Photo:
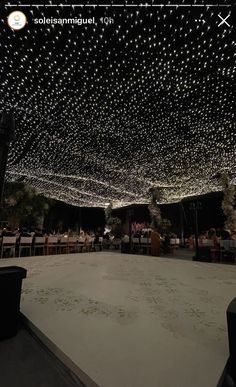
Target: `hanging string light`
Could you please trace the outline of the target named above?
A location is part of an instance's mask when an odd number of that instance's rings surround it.
[[[236,52],[235,31],[233,26],[218,26],[218,9],[206,8],[163,7],[159,8],[140,7],[136,9],[129,7],[86,8],[72,7],[44,8],[38,7],[21,7],[28,20],[28,25],[20,31],[14,32],[7,26],[6,18],[10,11],[6,6],[1,24],[0,57],[0,111],[13,109],[17,125],[15,141],[10,150],[7,172],[7,179],[12,180],[22,179],[45,195],[75,205],[104,207],[106,202],[112,201],[114,207],[135,203],[148,203],[148,189],[156,186],[161,187],[161,203],[176,202],[185,197],[220,190],[219,182],[211,180],[211,176],[222,168],[227,168],[236,173],[235,93],[234,89],[236,68],[235,61]],[[52,25],[34,24],[34,19],[46,17],[69,18],[85,18],[95,16],[96,25]],[[108,26],[100,22],[100,17],[108,16],[112,21]]]

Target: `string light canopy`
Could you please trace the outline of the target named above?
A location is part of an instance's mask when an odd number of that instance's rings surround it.
[[[55,7],[40,7],[41,1],[37,1],[23,2],[31,7],[2,7],[2,15],[0,35],[0,110],[13,111],[16,121],[16,139],[10,150],[7,171],[7,180],[20,180],[33,186],[44,195],[75,205],[104,207],[106,203],[112,201],[114,207],[137,203],[145,203],[149,200],[148,193],[151,187],[160,187],[160,203],[176,202],[186,197],[220,190],[219,180],[211,178],[221,169],[229,169],[234,177],[236,171],[235,74],[236,41],[231,8],[197,7],[183,7],[187,2],[179,1],[179,6],[170,7],[170,1],[161,7],[127,7],[136,2],[131,1],[124,7],[98,7],[66,7],[69,3]],[[34,24],[34,18],[95,18],[95,24],[78,25],[68,24]],[[20,31],[11,31],[6,22],[7,15],[18,8],[27,15],[28,25]],[[227,23],[220,24],[219,12],[223,18],[230,14]],[[108,24],[104,24],[99,18],[107,16]],[[205,4],[202,0],[191,4]],[[230,3],[222,0],[221,4]]]

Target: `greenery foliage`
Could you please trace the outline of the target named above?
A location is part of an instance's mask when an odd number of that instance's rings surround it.
[[[2,204],[1,207],[1,214],[2,220],[7,220],[10,227],[13,228],[17,228],[25,225],[26,224],[36,226],[39,219],[45,216],[49,209],[50,203],[50,199],[47,199],[40,194],[38,194],[34,188],[25,184],[22,182],[7,182],[5,185]]]
[[[116,226],[121,224],[121,222],[120,218],[116,217],[111,217],[107,219],[107,225],[110,226]]]
[[[222,202],[222,209],[226,218],[225,225],[224,225],[227,230],[229,230],[232,235],[236,235],[236,219],[235,198],[235,187],[234,185],[230,183],[230,179],[228,174],[229,173],[225,172],[221,174],[221,183],[223,188],[223,192],[224,196]]]
[[[121,229],[121,219],[117,217],[113,217],[112,215],[112,211],[113,207],[111,202],[104,210],[105,211],[106,223],[108,227],[110,227],[112,232],[115,237],[120,237],[122,232]]]
[[[108,221],[109,218],[112,217],[112,207],[113,209],[111,201],[108,206],[104,209],[106,221]]]
[[[150,191],[151,196],[151,200],[149,205],[148,207],[151,219],[151,227],[154,229],[160,228],[162,220],[160,208],[158,207],[157,202],[159,199],[160,194],[158,188],[152,188]]]
[[[165,218],[164,217],[161,221],[161,227],[163,231],[166,231],[170,229],[172,225],[170,220]]]

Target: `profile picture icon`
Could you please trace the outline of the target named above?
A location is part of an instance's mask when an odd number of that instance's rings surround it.
[[[23,12],[19,11],[14,11],[10,13],[8,17],[8,24],[11,29],[16,30],[20,30],[26,26],[27,20],[26,16]]]

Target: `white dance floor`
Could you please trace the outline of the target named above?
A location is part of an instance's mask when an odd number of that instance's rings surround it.
[[[229,303],[236,295],[236,266],[199,263],[180,260],[130,255],[108,252],[76,254],[1,260],[0,266],[17,265],[28,269],[27,279],[23,281],[21,311],[50,341],[95,382],[102,387],[215,387],[222,372],[228,356],[228,348],[226,318],[226,309]]]

